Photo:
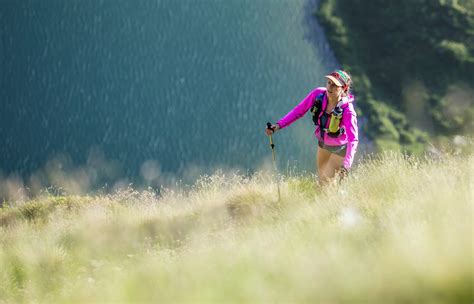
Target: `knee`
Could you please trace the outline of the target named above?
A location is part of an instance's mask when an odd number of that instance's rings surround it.
[[[322,185],[326,185],[332,183],[337,175],[337,169],[336,169],[329,165],[326,165],[326,166],[319,168],[318,177],[319,177],[319,181]]]
[[[328,170],[328,166],[327,165],[325,166],[320,166],[318,169],[318,173],[319,179],[321,182],[325,182],[327,180],[331,177]]]

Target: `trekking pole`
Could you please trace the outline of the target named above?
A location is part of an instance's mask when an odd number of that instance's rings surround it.
[[[276,163],[275,150],[275,146],[273,142],[272,135],[269,135],[270,146],[272,150],[272,154],[274,170],[277,175],[277,181],[278,197],[278,201],[280,201],[280,196],[279,179],[278,172]],[[272,124],[269,122],[267,122],[267,129],[271,130],[273,134],[274,130],[272,127]]]

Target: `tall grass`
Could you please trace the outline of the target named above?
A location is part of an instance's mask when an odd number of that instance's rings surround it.
[[[163,191],[158,196],[152,191],[137,191],[130,189],[109,195],[71,196],[43,196],[21,204],[12,203],[0,211],[0,302],[171,302],[293,302],[369,302],[376,303],[407,302],[460,303],[473,301],[473,156],[445,156],[435,161],[388,153],[365,161],[341,185],[320,189],[314,185],[314,176],[285,176],[280,184],[282,200],[278,201],[274,177],[263,173],[248,177],[221,173],[201,178],[192,188]]]

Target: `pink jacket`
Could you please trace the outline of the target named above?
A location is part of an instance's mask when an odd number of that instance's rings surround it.
[[[340,127],[345,129],[345,132],[337,137],[329,137],[325,131],[324,134],[324,138],[321,138],[319,125],[318,127],[317,125],[314,133],[318,140],[323,142],[326,146],[338,146],[347,144],[346,154],[343,165],[344,167],[349,169],[353,162],[354,156],[356,152],[358,144],[358,137],[357,116],[353,106],[354,96],[349,94],[348,96],[344,97],[339,105],[343,108],[343,113]],[[314,90],[286,115],[277,122],[281,129],[285,128],[306,114],[306,113],[313,105],[313,103],[317,96],[326,91],[325,87],[319,87]],[[325,93],[321,108],[325,109],[327,104],[327,97]]]

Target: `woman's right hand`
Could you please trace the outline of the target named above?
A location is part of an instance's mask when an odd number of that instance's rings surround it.
[[[266,126],[268,127],[265,129],[266,135],[270,136],[271,135],[276,132],[276,131],[280,129],[279,125],[278,124],[275,124],[271,125],[271,127]]]

